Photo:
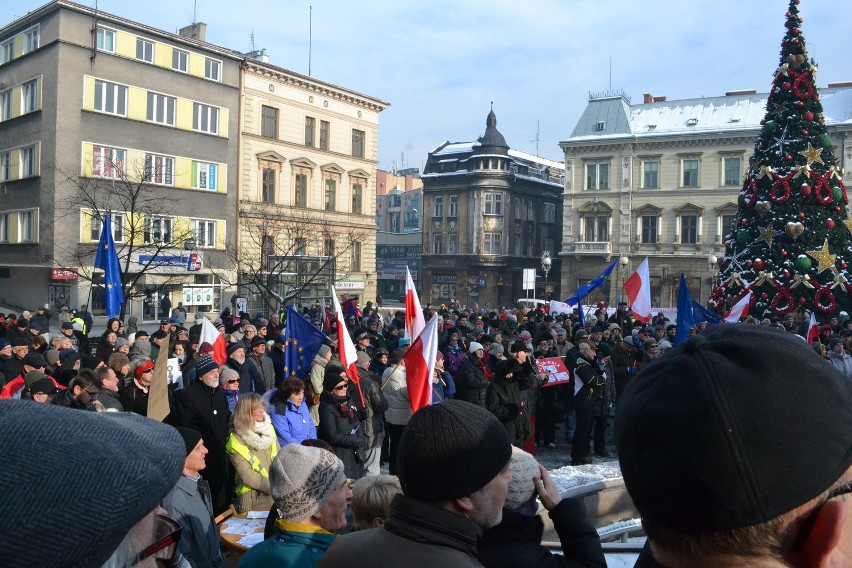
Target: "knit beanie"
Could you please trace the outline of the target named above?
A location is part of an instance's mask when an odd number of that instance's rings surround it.
[[[324,345],[321,345],[318,351],[318,355],[321,357],[325,357],[327,355],[331,352],[331,348],[327,345],[323,344]]]
[[[364,351],[357,351],[357,359],[356,366],[363,369],[368,369],[371,361],[369,355]]]
[[[210,354],[205,354],[200,356],[197,360],[196,365],[196,377],[200,379],[209,372],[215,369],[219,368],[218,363],[212,358]]]
[[[199,345],[198,352],[198,354],[202,355],[207,353],[211,353],[215,351],[214,350],[213,345],[208,342],[204,342]]]
[[[103,565],[133,527],[157,506],[178,480],[185,460],[184,445],[174,428],[133,413],[95,413],[19,400],[7,400],[0,414],[0,455],[0,476],[6,489],[0,493],[0,506],[4,519],[0,542],[4,566],[59,566],[78,567]],[[27,535],[50,535],[49,546],[36,545]],[[8,490],[32,487],[34,467],[37,463],[38,490]],[[93,506],[93,491],[97,494],[97,505]]]
[[[154,367],[154,362],[147,360],[142,362],[137,365],[134,371],[134,375],[137,380],[139,380],[144,372]]]
[[[323,389],[326,391],[331,392],[336,385],[345,380],[345,378],[341,377],[341,373],[343,373],[343,369],[338,366],[328,366],[326,368],[323,380]]]
[[[194,450],[198,443],[202,438],[201,434],[195,429],[183,427],[175,427],[183,440],[187,456]]]
[[[235,343],[230,343],[227,348],[227,352],[228,356],[230,356],[236,351],[240,349],[244,350],[245,352],[245,345],[239,342],[233,342]]]
[[[60,357],[59,356],[59,351],[54,349],[46,351],[44,356],[47,363],[52,366],[56,366],[59,362]]]
[[[468,496],[493,480],[509,461],[511,456],[511,444],[506,430],[496,417],[484,408],[464,401],[450,399],[438,404],[426,406],[414,413],[405,428],[401,437],[398,460],[400,482],[405,495],[426,502],[444,501]]]
[[[220,385],[224,385],[230,381],[230,380],[239,379],[239,373],[229,367],[222,367],[219,379]]]
[[[531,501],[536,494],[533,478],[540,476],[539,465],[535,457],[521,449],[513,446],[509,470],[512,475],[512,481],[509,485],[508,492],[504,508],[513,511],[518,511]]]
[[[270,465],[269,474],[272,497],[281,518],[291,522],[303,521],[319,511],[325,502],[346,479],[343,462],[332,452],[320,448],[291,443],[281,449]]]

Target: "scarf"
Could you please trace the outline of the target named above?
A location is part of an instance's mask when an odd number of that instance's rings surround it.
[[[243,439],[247,446],[254,450],[259,451],[268,449],[276,438],[276,435],[271,423],[271,419],[268,414],[265,414],[264,420],[260,422],[254,422],[254,430],[245,432],[241,431],[238,433]]]
[[[493,377],[493,373],[485,364],[485,358],[481,359],[477,359],[477,363],[482,370],[484,375],[488,381],[491,381]]]

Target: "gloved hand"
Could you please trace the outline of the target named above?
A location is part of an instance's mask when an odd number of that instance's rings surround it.
[[[633,343],[634,347],[638,349],[642,349],[643,345],[642,341],[640,340],[638,336],[633,336]]]
[[[520,409],[519,405],[514,403],[508,403],[506,406],[508,413],[508,420],[514,420],[519,415]]]
[[[628,366],[626,370],[628,375],[632,375],[636,374],[637,370],[638,369],[634,366]]]

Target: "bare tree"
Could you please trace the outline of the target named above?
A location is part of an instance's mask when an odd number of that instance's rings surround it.
[[[229,249],[229,256],[237,268],[238,286],[269,314],[296,298],[325,296],[329,293],[329,287],[338,275],[360,270],[351,266],[351,253],[354,243],[364,243],[367,236],[367,230],[334,224],[318,212],[255,202],[242,202],[239,211],[240,238],[238,250]]]
[[[174,249],[195,236],[190,222],[179,222],[175,215],[179,208],[179,201],[149,182],[153,176],[163,174],[145,163],[128,164],[103,157],[96,167],[102,177],[73,174],[71,169],[56,168],[63,191],[56,193],[65,196],[57,201],[57,208],[64,217],[78,217],[81,224],[87,215],[92,228],[92,242],[99,235],[105,216],[112,216],[114,234],[121,273],[122,289],[125,300],[119,317],[124,317],[128,304],[131,300],[146,296],[147,292],[136,284],[147,274],[156,269],[175,265],[165,262],[165,257],[174,257]],[[99,284],[98,275],[91,268],[96,250],[96,242],[79,243],[77,239],[69,239],[67,243],[58,244],[70,266],[80,267],[79,276],[93,285]],[[165,277],[162,286],[184,283],[185,271]],[[62,258],[56,260],[61,265]]]

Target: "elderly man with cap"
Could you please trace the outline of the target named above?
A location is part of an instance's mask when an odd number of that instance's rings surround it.
[[[459,365],[455,378],[457,391],[456,398],[484,407],[486,392],[489,382],[493,375],[484,363],[484,347],[476,341],[470,343],[468,354]]]
[[[595,401],[597,396],[604,386],[604,378],[601,376],[594,348],[588,342],[578,344],[579,356],[575,362],[573,382],[573,397],[570,402],[576,416],[576,428],[571,451],[571,465],[574,466],[593,463],[590,454],[590,439]]]
[[[272,462],[269,473],[273,499],[279,515],[273,536],[250,549],[239,561],[238,568],[264,568],[271,566],[282,568],[307,568],[315,566],[335,540],[335,532],[345,528],[347,507],[352,495],[344,470],[343,463],[331,452],[318,447],[310,447],[298,444],[289,444],[283,448]]]
[[[852,380],[852,357],[845,349],[843,339],[836,337],[829,340],[828,347],[827,357],[834,367],[836,369],[848,379]]]
[[[222,368],[229,368],[237,372],[240,378],[240,392],[255,392],[252,386],[252,370],[246,363],[246,350],[245,345],[241,342],[232,342],[227,345],[227,359]],[[195,376],[198,377],[198,371]]]
[[[219,366],[208,353],[199,357],[196,364],[196,380],[187,387],[178,399],[176,412],[179,425],[196,430],[201,433],[205,446],[209,452],[203,475],[210,485],[214,514],[218,514],[229,508],[233,495],[233,479],[225,447],[229,434],[230,413],[225,395],[219,387]]]
[[[254,392],[261,395],[275,387],[275,369],[271,358],[266,353],[266,341],[259,336],[255,336],[250,343],[251,352],[246,356],[246,364],[250,369],[252,378],[254,382]]]
[[[511,477],[509,470],[511,445],[505,429],[494,415],[479,406],[456,400],[448,400],[438,404],[424,407],[414,414],[405,429],[399,456],[399,478],[403,493],[394,497],[386,523],[380,528],[357,532],[339,537],[320,561],[319,566],[330,568],[380,568],[404,565],[409,568],[458,567],[479,567],[476,546],[483,531],[500,523]]]
[[[282,334],[275,336],[272,345],[267,354],[271,361],[272,361],[274,373],[274,385],[278,385],[283,380],[287,377],[284,370],[285,366],[285,357],[286,337]]]
[[[19,376],[22,372],[24,368],[24,359],[29,353],[31,342],[22,336],[11,339],[12,355],[3,367],[4,385]]]
[[[0,477],[8,488],[28,488],[38,477],[38,490],[0,491],[0,549],[5,567],[64,566],[123,566],[154,567],[156,558],[170,566],[174,559],[181,527],[157,506],[179,478],[184,458],[184,445],[174,428],[133,414],[80,412],[52,405],[11,400],[0,403],[0,455]],[[48,544],[37,542],[33,535],[50,535]]]
[[[186,454],[181,475],[174,486],[162,501],[163,508],[168,512],[169,516],[179,522],[182,528],[178,548],[184,558],[195,568],[227,568],[231,565],[223,556],[220,549],[219,534],[213,519],[210,489],[206,481],[201,476],[199,472],[205,469],[208,451],[205,447],[200,433],[193,429],[180,427],[176,429],[183,440]]]
[[[763,326],[731,325],[717,327],[691,338],[642,370],[621,398],[615,432],[621,470],[627,488],[640,515],[655,559],[667,567],[777,566],[816,567],[852,565],[852,505],[849,494],[852,483],[852,383],[824,361],[799,338]]]
[[[59,390],[55,382],[40,371],[32,371],[26,375],[27,382],[26,391],[32,401],[40,403],[52,403],[53,398]]]
[[[44,371],[46,366],[46,362],[43,356],[37,352],[34,351],[26,354],[22,362],[22,368],[21,373],[6,384],[0,391],[0,399],[20,398],[25,391],[26,381],[25,376],[32,371]]]

